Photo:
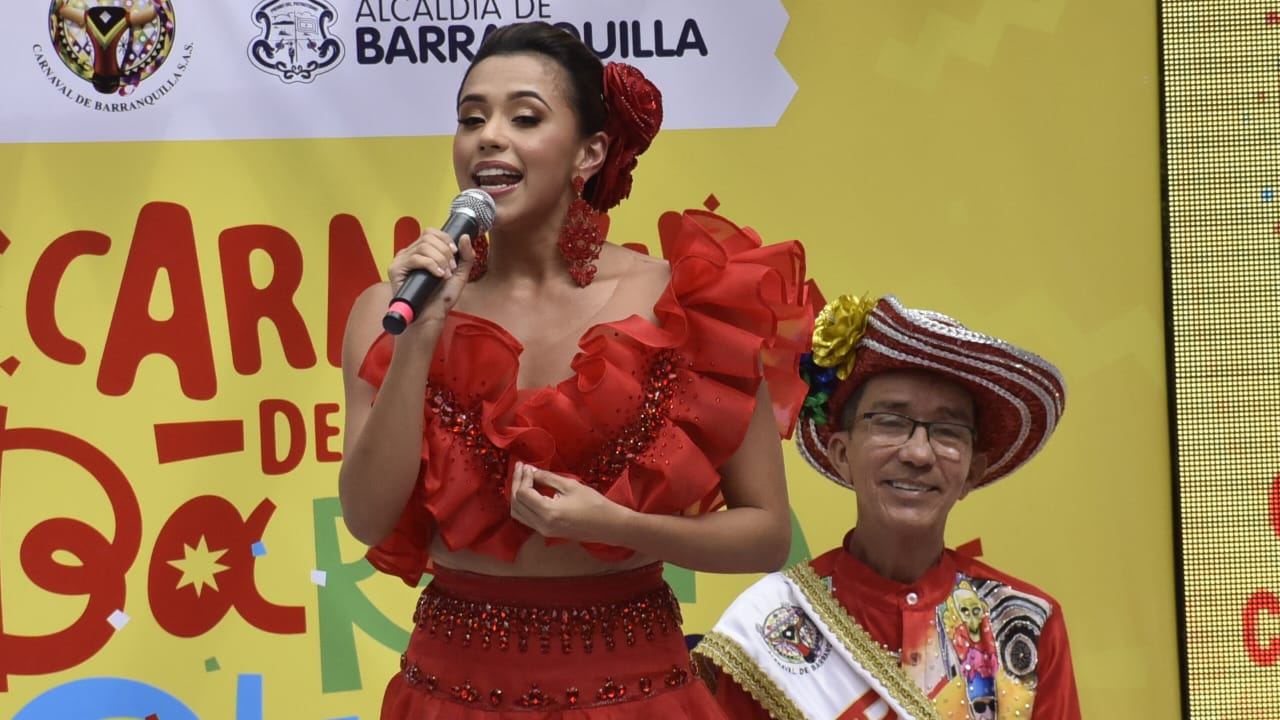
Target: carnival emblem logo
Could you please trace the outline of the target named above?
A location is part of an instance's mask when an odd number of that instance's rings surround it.
[[[99,94],[129,95],[145,80],[156,73],[169,56],[174,46],[175,28],[173,7],[169,0],[52,0],[49,13],[49,31],[56,54],[67,67],[79,77],[90,82]]]
[[[254,65],[263,71],[277,76],[285,83],[310,83],[318,76],[336,67],[342,61],[344,50],[341,41],[330,33],[330,27],[337,17],[336,9],[324,0],[263,0],[253,11],[252,19],[261,29],[261,35],[248,46],[248,55]]]
[[[762,625],[757,628],[774,657],[782,661],[781,666],[789,672],[800,674],[806,673],[822,664],[830,653],[830,647],[811,618],[798,606],[784,605],[770,612]]]

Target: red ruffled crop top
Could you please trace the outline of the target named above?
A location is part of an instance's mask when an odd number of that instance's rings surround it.
[[[553,386],[517,393],[516,382],[521,345],[494,322],[455,311],[449,317],[436,348],[426,387],[425,424],[419,479],[393,534],[366,555],[374,566],[415,586],[427,568],[429,543],[436,532],[449,549],[466,549],[511,561],[533,532],[509,516],[511,470],[516,460],[584,482],[614,501],[641,512],[697,515],[722,506],[718,468],[737,450],[748,428],[761,378],[767,380],[780,433],[789,436],[807,389],[797,372],[799,354],[808,351],[814,311],[808,306],[803,247],[794,241],[763,247],[758,235],[710,212],[665,213],[658,222],[662,250],[671,267],[670,282],[653,308],[656,324],[638,316],[593,326],[582,335],[569,378]],[[371,345],[358,376],[379,388],[392,358],[393,339],[384,333]],[[605,560],[623,560],[632,550],[584,542],[589,552]]]

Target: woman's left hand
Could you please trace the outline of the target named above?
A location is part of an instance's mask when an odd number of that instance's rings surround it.
[[[511,494],[511,516],[544,537],[565,539],[581,542],[595,542],[614,544],[610,542],[632,511],[612,501],[585,484],[523,463],[517,463],[513,474]],[[539,487],[550,488],[554,493],[548,496],[539,491]]]

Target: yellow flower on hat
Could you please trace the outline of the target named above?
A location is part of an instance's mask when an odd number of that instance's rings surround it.
[[[867,294],[860,298],[852,295],[843,295],[828,303],[817,316],[813,332],[812,353],[813,362],[820,367],[836,368],[837,377],[841,380],[847,379],[853,369],[856,358],[855,346],[865,332],[869,315],[879,300]]]

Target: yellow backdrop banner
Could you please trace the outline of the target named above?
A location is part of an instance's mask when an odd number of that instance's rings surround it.
[[[338,347],[347,307],[421,225],[439,224],[455,188],[447,136],[369,138],[1,144],[0,160],[0,716],[24,720],[372,718],[407,638],[415,591],[372,571],[343,527],[336,495],[343,411]],[[663,211],[710,204],[771,242],[799,238],[823,292],[895,293],[909,306],[935,309],[1028,347],[1059,364],[1068,383],[1067,415],[1045,452],[1022,471],[958,504],[949,527],[953,545],[980,539],[986,561],[1043,587],[1064,605],[1086,717],[1176,717],[1179,705],[1162,299],[1155,4],[1098,0],[791,0],[777,55],[797,89],[774,126],[669,130],[640,161],[633,196],[614,213],[612,240],[656,245],[656,220]],[[853,520],[854,496],[815,475],[788,446],[787,467],[796,524],[794,560],[834,547]],[[695,574],[669,568],[691,634],[703,632],[752,577]],[[158,101],[178,105],[190,74]],[[146,106],[133,109],[133,123],[148,123]],[[286,103],[237,112],[284,112]],[[749,100],[753,78],[734,79]],[[447,122],[451,94],[435,105]],[[21,115],[2,99],[7,124]]]

